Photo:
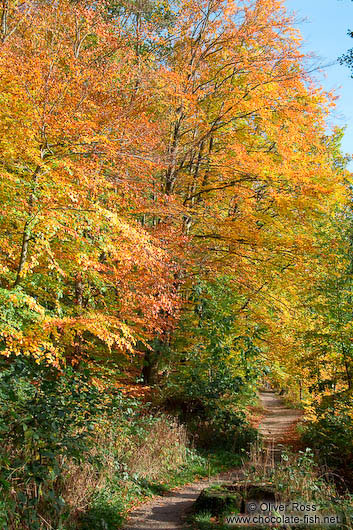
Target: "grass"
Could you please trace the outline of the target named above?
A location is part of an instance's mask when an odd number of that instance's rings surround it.
[[[157,495],[164,495],[175,488],[205,477],[213,476],[221,472],[241,465],[241,456],[220,448],[206,452],[193,449],[187,449],[185,462],[180,468],[174,470],[167,474],[161,473],[161,477],[153,480],[141,474],[133,474],[129,473],[123,478],[119,475],[113,475],[97,493],[94,497],[90,507],[85,513],[81,519],[79,528],[83,530],[110,530],[121,526],[126,518],[129,511],[140,503]]]

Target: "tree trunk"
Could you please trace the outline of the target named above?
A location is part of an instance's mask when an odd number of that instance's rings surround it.
[[[23,232],[21,252],[20,257],[16,278],[14,283],[14,287],[15,287],[20,283],[22,271],[27,259],[28,247],[31,236],[30,231],[29,224],[30,220],[27,220],[25,224],[24,230]]]
[[[144,385],[152,385],[156,382],[157,358],[156,353],[150,350],[146,350],[144,357],[143,364],[142,373],[141,373]]]
[[[30,224],[32,220],[34,202],[35,196],[35,192],[36,184],[39,173],[40,168],[41,167],[37,166],[33,174],[32,183],[32,191],[28,200],[29,210],[27,219],[25,223],[23,232],[22,241],[21,251],[18,265],[16,278],[13,287],[16,287],[20,282],[22,278],[22,272],[27,259],[28,250],[29,242],[31,238],[31,231]]]
[[[9,5],[8,0],[2,0],[1,9],[1,40],[4,41],[6,37],[7,33],[7,21]]]

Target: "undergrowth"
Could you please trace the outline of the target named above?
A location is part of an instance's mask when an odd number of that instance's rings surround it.
[[[305,443],[312,448],[321,460],[329,467],[335,471],[335,476],[338,481],[338,487],[342,487],[342,481],[353,490],[353,440],[352,436],[353,422],[352,412],[353,404],[353,397],[343,394],[343,395],[331,396],[317,404],[312,410],[312,417],[305,422],[300,428],[302,437]]]
[[[217,449],[197,450],[190,441],[185,427],[173,417],[135,399],[129,398],[114,388],[101,390],[93,384],[90,374],[36,363],[26,358],[20,357],[1,361],[0,378],[0,431],[2,442],[0,449],[0,527],[4,530],[41,530],[54,528],[58,530],[112,530],[121,525],[129,509],[144,499],[205,476],[213,475],[223,470],[241,464],[239,455],[221,446]]]
[[[342,493],[338,492],[331,474],[328,469],[320,467],[316,462],[313,453],[309,448],[298,453],[293,453],[284,448],[279,462],[274,461],[272,452],[262,450],[256,443],[252,448],[248,462],[244,466],[244,475],[240,482],[244,484],[263,486],[265,484],[273,489],[277,501],[283,504],[297,502],[308,505],[315,505],[320,513],[341,516],[343,521],[340,528],[347,530],[353,529],[353,497],[348,492]],[[228,529],[231,527],[223,523],[225,514],[221,514],[218,518],[212,517],[210,513],[204,511],[193,515],[190,520],[190,528],[199,530]],[[318,530],[322,530],[328,526],[310,526]],[[286,528],[307,528],[307,526],[291,526],[287,525]],[[261,530],[266,530],[269,528],[264,526]]]

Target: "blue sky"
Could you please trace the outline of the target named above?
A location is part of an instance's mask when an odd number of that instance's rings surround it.
[[[343,142],[343,150],[348,153],[353,154],[353,80],[348,68],[337,63],[337,58],[353,46],[353,39],[347,36],[347,29],[353,29],[353,2],[349,0],[284,0],[288,11],[296,13],[299,20],[306,19],[298,22],[298,26],[304,38],[304,50],[314,52],[322,64],[335,63],[324,70],[324,73],[316,73],[315,77],[327,90],[336,89],[336,94],[340,96],[336,108],[331,117],[331,123],[341,126],[347,125],[346,133]]]

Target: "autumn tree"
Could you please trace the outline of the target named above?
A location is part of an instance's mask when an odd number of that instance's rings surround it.
[[[149,115],[153,110],[150,79],[146,79],[145,90],[136,96],[134,84],[135,56],[121,27],[105,22],[99,11],[66,2],[42,5],[17,22],[22,31],[14,32],[2,45],[0,62],[2,94],[1,128],[7,132],[1,139],[2,162],[1,196],[3,205],[1,251],[3,296],[16,308],[28,305],[28,309],[43,314],[39,322],[23,342],[20,322],[15,333],[11,325],[5,325],[2,336],[6,350],[34,350],[36,354],[58,351],[72,358],[102,344],[123,350],[132,350],[137,339],[143,339],[161,326],[160,308],[175,312],[176,301],[173,295],[173,263],[161,246],[137,221],[142,205],[146,205],[153,190],[153,172],[157,166],[147,154],[156,149],[159,139]]]
[[[33,351],[36,355],[63,356],[72,361],[81,357],[143,352],[145,358],[144,377],[149,382],[168,357],[180,308],[187,312],[191,293],[199,281],[210,283],[222,277],[230,278],[231,299],[242,300],[232,311],[234,318],[267,331],[256,337],[256,346],[281,360],[288,344],[288,327],[309,265],[321,240],[313,227],[321,223],[345,197],[344,176],[332,163],[332,151],[327,144],[326,117],[333,99],[312,82],[300,45],[300,38],[281,2],[270,0],[243,1],[199,0],[157,4],[149,2],[70,3],[65,0],[58,3],[37,3],[31,10],[15,9],[8,12],[0,59],[2,99],[0,122],[5,134],[0,138],[1,157],[1,283],[4,306],[2,337],[5,351]]]
[[[174,29],[175,38],[170,57],[170,108],[167,116],[165,142],[166,169],[161,172],[161,188],[176,206],[173,223],[190,241],[191,274],[183,285],[191,290],[195,276],[207,279],[226,272],[233,277],[237,292],[247,300],[243,312],[253,310],[252,318],[268,327],[273,349],[283,341],[273,322],[272,312],[286,313],[315,246],[316,236],[312,230],[313,223],[326,216],[336,202],[345,197],[342,176],[331,164],[331,154],[326,144],[325,118],[332,103],[331,96],[326,94],[311,81],[306,60],[300,49],[300,38],[280,1],[226,2],[212,1],[181,2]],[[170,221],[170,217],[160,219],[159,224]]]

